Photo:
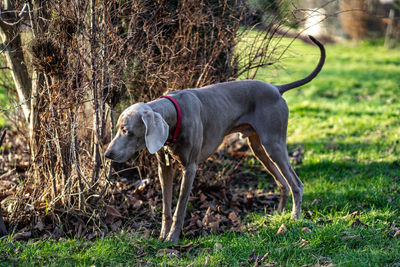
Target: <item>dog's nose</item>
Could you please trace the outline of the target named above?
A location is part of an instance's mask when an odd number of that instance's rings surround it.
[[[109,159],[113,159],[113,155],[114,156],[112,151],[110,150],[106,150],[104,154],[105,157]]]

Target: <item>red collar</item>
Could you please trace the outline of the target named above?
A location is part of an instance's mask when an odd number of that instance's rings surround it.
[[[181,112],[180,107],[178,103],[173,97],[167,95],[163,95],[159,97],[161,98],[165,98],[171,101],[173,104],[176,110],[177,114],[177,121],[175,129],[173,134],[172,139],[167,140],[165,144],[168,145],[171,143],[175,143],[179,134],[181,126]]]

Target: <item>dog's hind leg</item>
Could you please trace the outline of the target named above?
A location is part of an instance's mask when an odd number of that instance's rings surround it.
[[[287,192],[287,185],[292,193],[293,204],[292,217],[296,219],[300,219],[302,197],[303,193],[303,184],[293,170],[290,164],[286,144],[287,124],[289,111],[286,103],[282,97],[273,104],[260,109],[250,117],[254,129],[258,136],[252,137],[251,141],[253,150],[258,151],[262,151],[265,153],[258,152],[259,158],[261,154],[261,159],[264,159],[263,162],[272,173],[275,178]],[[283,208],[287,198],[287,193],[283,192],[281,200],[282,205],[281,208]]]
[[[302,198],[303,192],[303,184],[299,178],[298,178],[290,164],[287,150],[285,142],[274,141],[270,142],[261,140],[265,150],[272,162],[276,167],[281,175],[285,180],[291,191],[292,195],[293,203],[292,218],[296,219],[300,219]]]
[[[261,143],[258,134],[255,132],[248,136],[248,142],[253,153],[257,159],[261,162],[264,167],[273,177],[280,190],[280,199],[277,211],[280,213],[283,212],[286,206],[289,194],[289,187],[286,181],[279,170],[272,161],[269,157]]]

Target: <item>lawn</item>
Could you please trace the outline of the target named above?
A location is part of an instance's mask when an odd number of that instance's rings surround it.
[[[304,184],[304,194],[302,219],[297,221],[290,220],[290,211],[281,215],[247,214],[248,226],[240,232],[227,232],[222,235],[211,234],[195,239],[185,238],[170,251],[166,250],[162,254],[160,249],[171,248],[171,244],[162,243],[152,236],[145,236],[130,231],[89,241],[72,239],[59,241],[49,240],[32,240],[28,242],[13,241],[11,237],[0,242],[0,266],[10,265],[113,266],[120,264],[146,266],[199,266],[253,266],[255,257],[270,253],[263,264],[272,263],[283,266],[322,265],[334,264],[338,266],[400,266],[400,260],[400,120],[400,50],[387,50],[379,43],[326,45],[327,59],[321,74],[311,83],[283,94],[290,109],[288,136],[288,149],[303,146],[305,152],[301,163],[293,166]],[[318,48],[296,41],[282,60],[281,68],[266,68],[259,71],[256,78],[278,84],[289,82],[306,76],[316,65],[319,55]],[[277,231],[283,223],[288,230],[278,236]]]
[[[0,129],[3,128],[5,122],[4,119],[4,115],[3,110],[7,109],[8,108],[7,103],[8,99],[7,94],[5,88],[1,87],[0,88]]]

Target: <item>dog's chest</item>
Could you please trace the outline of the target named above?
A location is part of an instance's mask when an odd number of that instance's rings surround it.
[[[164,152],[165,162],[170,161],[170,159],[172,159],[176,161],[180,164],[184,163],[183,162],[181,156],[177,152],[179,151],[177,147],[179,146],[176,144],[172,144],[172,148],[171,146],[165,146],[164,148]]]

